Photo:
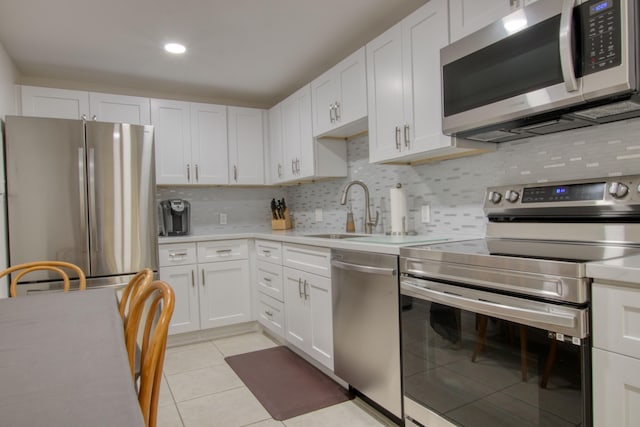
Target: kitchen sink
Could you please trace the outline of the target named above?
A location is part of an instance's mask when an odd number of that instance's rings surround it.
[[[370,236],[365,234],[345,233],[326,233],[324,234],[317,234],[305,235],[305,237],[325,238],[326,239],[344,239],[358,237]]]

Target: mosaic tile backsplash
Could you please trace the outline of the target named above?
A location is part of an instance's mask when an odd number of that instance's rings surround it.
[[[270,230],[270,199],[285,197],[293,217],[294,227],[297,231],[322,232],[338,232],[345,230],[347,207],[340,205],[340,197],[345,184],[354,179],[363,180],[369,188],[372,214],[378,211],[381,219],[375,232],[381,233],[390,231],[389,191],[400,182],[407,193],[409,214],[408,229],[418,234],[437,233],[460,235],[484,235],[486,224],[482,204],[486,187],[511,183],[539,182],[632,174],[640,174],[640,118],[587,129],[499,144],[496,152],[416,166],[380,165],[368,163],[368,136],[361,136],[348,141],[348,178],[288,187],[243,188],[223,187],[174,187],[158,188],[158,200],[170,198],[184,198],[192,203],[192,231],[198,234]],[[354,186],[349,193],[348,203],[352,208],[356,222],[356,231],[363,232],[364,194],[361,188]],[[430,208],[430,223],[421,223],[421,207],[428,204]],[[219,225],[219,213],[228,214],[228,224]],[[316,220],[316,212],[322,215],[322,221]]]

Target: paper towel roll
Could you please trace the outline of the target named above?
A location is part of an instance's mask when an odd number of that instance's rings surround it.
[[[391,233],[400,233],[408,231],[406,228],[408,227],[407,210],[407,199],[403,188],[398,183],[398,187],[390,189],[390,201],[391,223]]]

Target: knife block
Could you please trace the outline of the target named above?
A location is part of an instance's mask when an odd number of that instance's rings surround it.
[[[291,229],[292,227],[292,222],[290,217],[289,214],[288,207],[284,212],[284,219],[272,219],[272,230],[284,230]]]

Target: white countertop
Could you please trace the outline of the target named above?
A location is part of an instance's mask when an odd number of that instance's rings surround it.
[[[322,231],[314,233],[313,231],[275,230],[270,232],[247,232],[223,234],[194,234],[186,236],[159,237],[159,244],[166,244],[218,240],[245,239],[262,239],[279,241],[289,243],[300,244],[338,249],[356,250],[386,254],[398,255],[400,247],[432,243],[443,241],[465,240],[482,237],[475,235],[454,235],[432,234],[408,236],[390,236],[379,234],[366,235],[356,234],[352,237],[345,239],[309,237],[314,234],[330,234]]]
[[[640,254],[598,262],[592,262],[587,264],[587,276],[591,277],[596,281],[607,281],[622,282],[631,284],[640,285]]]

